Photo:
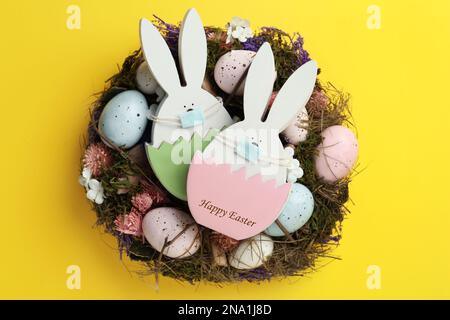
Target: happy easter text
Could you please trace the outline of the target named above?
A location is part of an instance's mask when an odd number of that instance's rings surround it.
[[[199,206],[204,208],[209,211],[209,213],[218,217],[218,218],[222,218],[226,217],[237,222],[242,223],[248,226],[252,227],[257,223],[253,221],[252,221],[245,217],[239,215],[237,212],[233,211],[226,210],[215,205],[210,202],[212,201],[202,200]]]

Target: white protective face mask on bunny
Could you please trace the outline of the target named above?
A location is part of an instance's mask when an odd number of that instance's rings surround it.
[[[260,169],[257,173],[253,170],[247,174],[250,175],[259,174],[269,177],[278,176],[278,170],[281,170],[280,174],[284,174],[286,178],[281,182],[294,182],[303,176],[303,171],[298,160],[294,159],[294,151],[290,146],[280,150],[275,142],[271,149],[272,150],[278,150],[277,154],[270,153],[269,155],[265,155],[257,143],[249,141],[250,140],[242,137],[235,139],[228,137],[225,135],[218,135],[215,139],[222,144],[217,146],[226,148],[235,155],[234,159],[227,158],[218,163],[227,163],[236,168],[238,168],[246,163],[250,163],[254,170],[255,166]],[[229,156],[230,152],[223,151],[218,153],[224,155],[225,157]],[[217,149],[213,151],[217,153]]]
[[[217,112],[223,108],[223,103],[221,98],[217,97],[217,102],[206,108],[204,110],[200,107],[193,107],[182,113],[177,116],[169,117],[159,117],[155,115],[155,109],[157,109],[156,105],[152,105],[149,110],[148,119],[156,123],[177,128],[185,129],[194,127],[199,126],[203,126],[206,121]]]
[[[221,132],[205,149],[202,155],[196,154],[189,169],[187,184],[188,203],[191,213],[197,222],[209,228],[238,240],[249,238],[263,231],[275,221],[286,204],[292,184],[303,173],[298,162],[292,159],[294,151],[290,148],[285,150],[278,136],[295,118],[299,111],[304,108],[313,91],[317,74],[317,67],[314,61],[307,62],[292,74],[279,91],[266,119],[262,121],[265,110],[273,89],[275,64],[270,44],[266,43],[261,46],[249,68],[244,90],[244,120],[233,125]],[[197,204],[206,199],[220,208],[232,208],[238,215],[246,217],[255,223],[249,226],[222,219],[210,214]],[[265,139],[263,136],[236,133],[240,130],[266,131]],[[236,164],[229,160],[237,157],[244,160],[244,164]],[[248,146],[251,142],[259,143],[258,148]],[[246,137],[253,137],[252,141],[239,142]],[[292,167],[296,167],[292,172],[288,172]],[[274,153],[278,150],[280,158]],[[267,145],[274,143],[274,148]]]

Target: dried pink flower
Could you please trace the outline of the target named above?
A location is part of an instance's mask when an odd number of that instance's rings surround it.
[[[103,170],[104,170],[111,166],[113,161],[112,156],[107,146],[101,143],[90,144],[85,153],[83,160],[83,165],[91,171],[93,176],[97,176],[101,174]]]
[[[128,215],[122,215],[118,216],[114,222],[116,227],[116,230],[122,233],[131,235],[136,236],[142,236],[143,232],[142,231],[142,214],[133,208]]]
[[[329,99],[325,92],[319,89],[315,89],[312,94],[306,106],[306,108],[309,114],[315,117],[320,117],[322,113],[327,107],[329,103]]]
[[[207,39],[210,40],[215,40],[216,36],[216,33],[214,31],[211,31],[207,32]]]
[[[131,200],[132,204],[139,212],[143,214],[147,212],[153,204],[153,200],[150,194],[146,192],[142,192],[133,196]]]
[[[168,196],[161,190],[157,187],[144,180],[140,180],[144,191],[145,192],[150,195],[153,201],[153,204],[158,204],[167,203],[168,201]]]
[[[233,249],[239,244],[239,241],[222,234],[215,231],[212,231],[211,235],[210,236],[210,240],[215,243],[215,244],[225,252],[231,251]]]

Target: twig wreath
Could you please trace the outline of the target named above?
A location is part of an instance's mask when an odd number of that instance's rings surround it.
[[[349,184],[358,153],[357,139],[347,127],[353,127],[349,110],[349,95],[337,89],[330,83],[321,83],[317,78],[321,71],[303,47],[303,38],[297,33],[291,35],[274,27],[263,27],[253,33],[248,21],[235,17],[225,27],[203,27],[196,11],[191,8],[180,25],[169,24],[154,15],[153,24],[143,18],[141,22],[141,47],[125,59],[118,73],[107,80],[104,91],[100,93],[92,107],[84,154],[81,161],[80,180],[97,216],[97,224],[117,238],[121,259],[124,252],[131,260],[140,260],[149,274],[161,275],[193,283],[202,280],[218,283],[267,280],[279,277],[298,276],[314,269],[318,257],[331,257],[329,251],[338,244],[341,236],[341,224],[348,211],[345,205],[349,198]],[[220,161],[219,156],[232,155],[238,162]],[[261,135],[276,132],[269,139]],[[189,160],[180,162],[174,155]]]

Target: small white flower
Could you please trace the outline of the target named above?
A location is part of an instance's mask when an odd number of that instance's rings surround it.
[[[102,183],[95,179],[91,179],[88,184],[88,190],[86,195],[88,199],[98,204],[102,204],[104,200],[104,190],[101,184]]]
[[[240,18],[241,17],[233,17],[231,21],[227,24],[227,37],[226,42],[227,44],[231,42],[233,38],[237,39],[241,42],[246,42],[249,37],[250,39],[253,35],[252,29],[250,28],[250,24],[248,20]]]
[[[288,172],[288,176],[287,181],[293,183],[297,181],[297,179],[298,179],[302,177],[304,173],[302,167],[301,169],[300,164],[298,160],[297,159],[293,159],[290,164],[290,165],[287,170]]]
[[[295,152],[293,148],[289,146],[285,148],[284,147],[285,157],[287,158],[291,158],[293,157]]]
[[[304,173],[302,168],[300,167],[300,163],[297,159],[293,159],[294,153],[294,149],[290,147],[286,147],[284,150],[287,157],[288,158],[292,158],[289,163],[289,165],[287,169],[287,181],[291,183],[298,181],[296,180],[302,177]]]
[[[88,187],[88,183],[91,178],[92,174],[91,170],[88,168],[83,168],[82,174],[79,178],[79,183],[87,189]]]
[[[98,204],[102,204],[104,200],[104,190],[101,184],[102,183],[95,179],[91,179],[92,175],[92,173],[90,169],[86,168],[84,168],[82,172],[82,174],[79,178],[79,183],[83,186],[85,187],[87,193],[86,194],[87,198],[92,201]]]

